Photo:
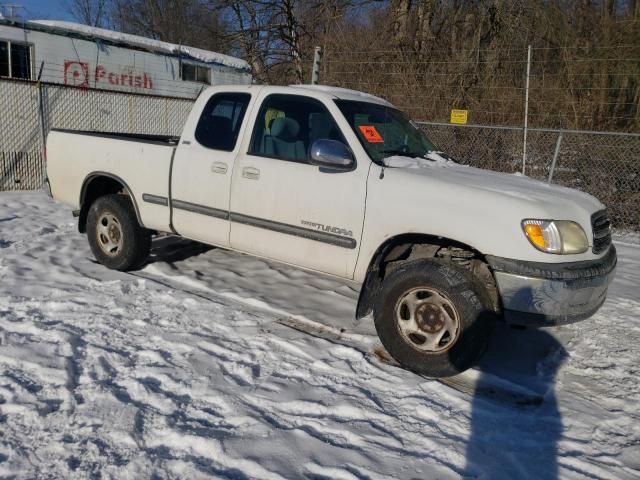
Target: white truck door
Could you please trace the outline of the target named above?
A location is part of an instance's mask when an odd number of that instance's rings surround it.
[[[261,105],[252,116],[253,131],[236,160],[231,199],[231,245],[234,249],[351,279],[356,263],[364,216],[367,178],[370,162],[357,164],[353,170],[345,172],[322,170],[308,162],[308,151],[314,140],[331,139],[346,142],[334,116],[340,114],[336,106],[307,96],[275,93],[260,95]]]
[[[175,154],[171,175],[171,190],[172,224],[175,231],[185,237],[222,246],[229,246],[229,203],[232,171],[239,146],[238,137],[242,129],[248,108],[251,102],[251,95],[246,92],[223,92],[212,95],[208,100],[197,123],[190,133],[185,133]]]

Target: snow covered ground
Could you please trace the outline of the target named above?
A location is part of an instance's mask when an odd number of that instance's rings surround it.
[[[37,193],[0,193],[0,477],[37,478],[338,478],[343,479],[432,478],[639,478],[640,470],[640,248],[619,243],[619,271],[604,308],[590,320],[561,328],[521,331],[497,327],[491,349],[480,367],[455,380],[464,385],[475,382],[476,392],[425,379],[380,361],[370,319],[353,321],[357,292],[337,282],[273,263],[170,238],[156,240],[151,263],[134,275],[109,271],[94,262],[84,236],[79,234],[68,209]],[[503,387],[524,396],[541,396],[542,404],[526,404],[490,393]],[[315,336],[284,326],[293,322],[321,335]]]

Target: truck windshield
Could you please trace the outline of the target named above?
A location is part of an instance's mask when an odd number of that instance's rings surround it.
[[[367,102],[344,100],[336,100],[337,105],[356,134],[369,155],[376,163],[382,164],[384,159],[395,155],[413,157],[425,157],[428,153],[436,150],[435,146],[418,127],[415,123],[399,110],[384,105]]]

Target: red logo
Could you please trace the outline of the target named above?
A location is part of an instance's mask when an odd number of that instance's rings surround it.
[[[109,71],[104,65],[97,65],[95,72],[95,80],[96,86],[101,83],[107,83],[111,85],[146,89],[153,89],[153,82],[151,76],[146,73],[140,74],[136,74],[128,70],[119,72]]]
[[[65,61],[64,66],[64,83],[68,85],[87,88],[89,85],[89,67],[87,63],[75,61]]]
[[[88,88],[91,80],[93,88],[108,88],[109,86],[126,87],[131,87],[135,89],[143,89],[152,90],[154,87],[152,76],[145,72],[139,73],[134,72],[132,68],[127,67],[123,68],[119,71],[114,71],[103,65],[97,65],[95,70],[90,70],[88,63],[76,61],[66,60],[64,64],[64,83],[67,85],[84,88]]]

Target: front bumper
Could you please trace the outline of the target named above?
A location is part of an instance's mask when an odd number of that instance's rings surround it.
[[[559,325],[583,320],[595,314],[605,300],[608,287],[614,276],[617,259],[615,247],[611,245],[607,253],[600,259],[587,261],[552,264],[548,263],[528,262],[489,256],[487,259],[493,270],[502,301],[504,318],[509,323],[540,326]]]

